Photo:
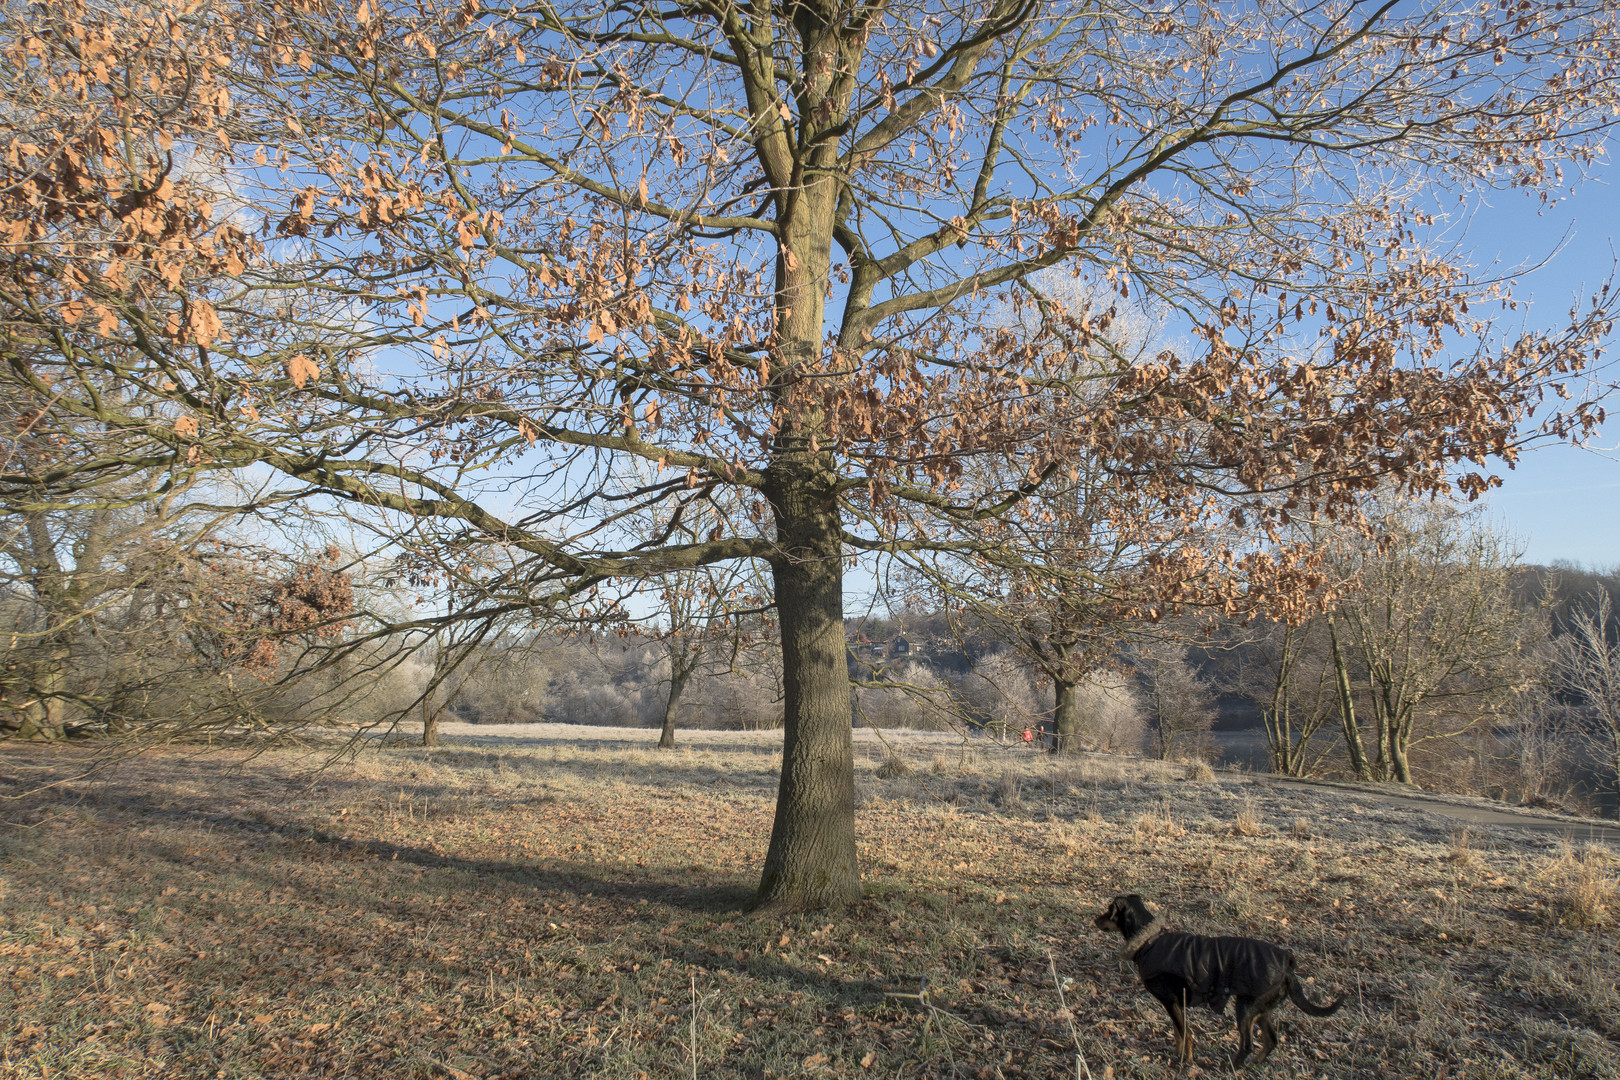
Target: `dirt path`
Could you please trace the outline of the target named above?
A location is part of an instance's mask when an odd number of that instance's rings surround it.
[[[1593,819],[1578,819],[1455,802],[1434,795],[1397,793],[1354,785],[1262,775],[1257,780],[1274,784],[1330,789],[1346,795],[1385,805],[1401,806],[1468,823],[1524,830],[1541,834],[1561,835],[1577,840],[1620,842],[1620,825]]]

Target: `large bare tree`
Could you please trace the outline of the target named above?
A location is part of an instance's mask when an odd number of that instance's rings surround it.
[[[385,0],[116,8],[49,0],[6,24],[8,124],[40,127],[10,151],[0,215],[12,237],[0,286],[10,380],[41,409],[97,416],[123,433],[115,453],[50,475],[56,488],[81,491],[136,462],[184,471],[261,467],[287,478],[272,498],[318,512],[337,507],[459,582],[469,619],[558,605],[615,611],[611,584],[742,559],[769,564],[783,643],[785,745],[777,812],[757,897],[763,905],[812,908],[858,896],[842,580],[849,557],[944,550],[994,566],[1020,560],[1018,524],[1064,511],[1046,492],[1078,459],[1101,463],[1130,501],[1252,529],[1253,542],[1210,557],[1269,582],[1267,535],[1300,511],[1344,517],[1381,480],[1424,492],[1450,484],[1455,465],[1511,452],[1539,395],[1590,362],[1607,313],[1502,343],[1478,314],[1497,291],[1438,237],[1460,185],[1556,191],[1560,167],[1592,162],[1614,106],[1614,5],[1598,0],[1551,5],[1190,3],[1170,8],[1012,0],[962,4],[837,0],[400,4]],[[1167,306],[1189,345],[1138,363],[1111,356],[1090,317],[1039,295],[1036,273],[1058,267]],[[637,507],[677,508],[731,488],[750,526],[690,540],[628,529]],[[138,381],[168,405],[130,418],[93,396],[86,370]],[[122,232],[124,247],[62,244],[92,216]],[[1039,317],[1013,327],[982,316],[1027,298]],[[652,482],[625,486],[633,461],[661,469]],[[1557,434],[1581,428],[1580,410],[1548,420]]]

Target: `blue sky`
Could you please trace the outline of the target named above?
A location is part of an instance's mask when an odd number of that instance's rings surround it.
[[[1497,259],[1504,269],[1549,260],[1520,278],[1514,293],[1533,302],[1528,324],[1554,326],[1576,295],[1589,296],[1611,275],[1620,245],[1620,168],[1611,164],[1582,185],[1577,194],[1554,208],[1539,212],[1539,203],[1519,192],[1497,192],[1475,218],[1466,240],[1483,266]],[[1544,564],[1564,560],[1606,570],[1620,564],[1620,399],[1607,404],[1611,419],[1588,450],[1548,445],[1525,453],[1515,471],[1500,471],[1504,485],[1488,498],[1494,520],[1526,543],[1526,560]],[[1619,333],[1609,340],[1606,359],[1620,367]],[[1610,371],[1609,381],[1620,379],[1620,372]]]

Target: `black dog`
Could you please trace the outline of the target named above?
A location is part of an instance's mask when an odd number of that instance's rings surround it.
[[[1340,1008],[1343,998],[1323,1007],[1307,999],[1295,971],[1295,958],[1289,950],[1251,938],[1205,936],[1167,931],[1137,894],[1116,896],[1094,921],[1099,929],[1118,931],[1126,940],[1121,954],[1133,962],[1146,989],[1164,1005],[1176,1030],[1177,1052],[1183,1064],[1192,1060],[1193,1036],[1184,1011],[1190,1005],[1204,1005],[1222,1014],[1229,996],[1236,999],[1240,1048],[1232,1063],[1241,1066],[1253,1048],[1253,1029],[1257,1022],[1264,1042],[1255,1060],[1262,1062],[1278,1042],[1268,1014],[1286,997],[1310,1016],[1331,1016]]]

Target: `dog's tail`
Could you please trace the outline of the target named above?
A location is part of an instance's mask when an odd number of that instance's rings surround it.
[[[1298,977],[1291,972],[1288,981],[1288,992],[1290,1000],[1301,1010],[1310,1016],[1325,1017],[1335,1014],[1344,1003],[1342,997],[1326,1005],[1318,1005],[1310,1001],[1305,995],[1303,986]]]

